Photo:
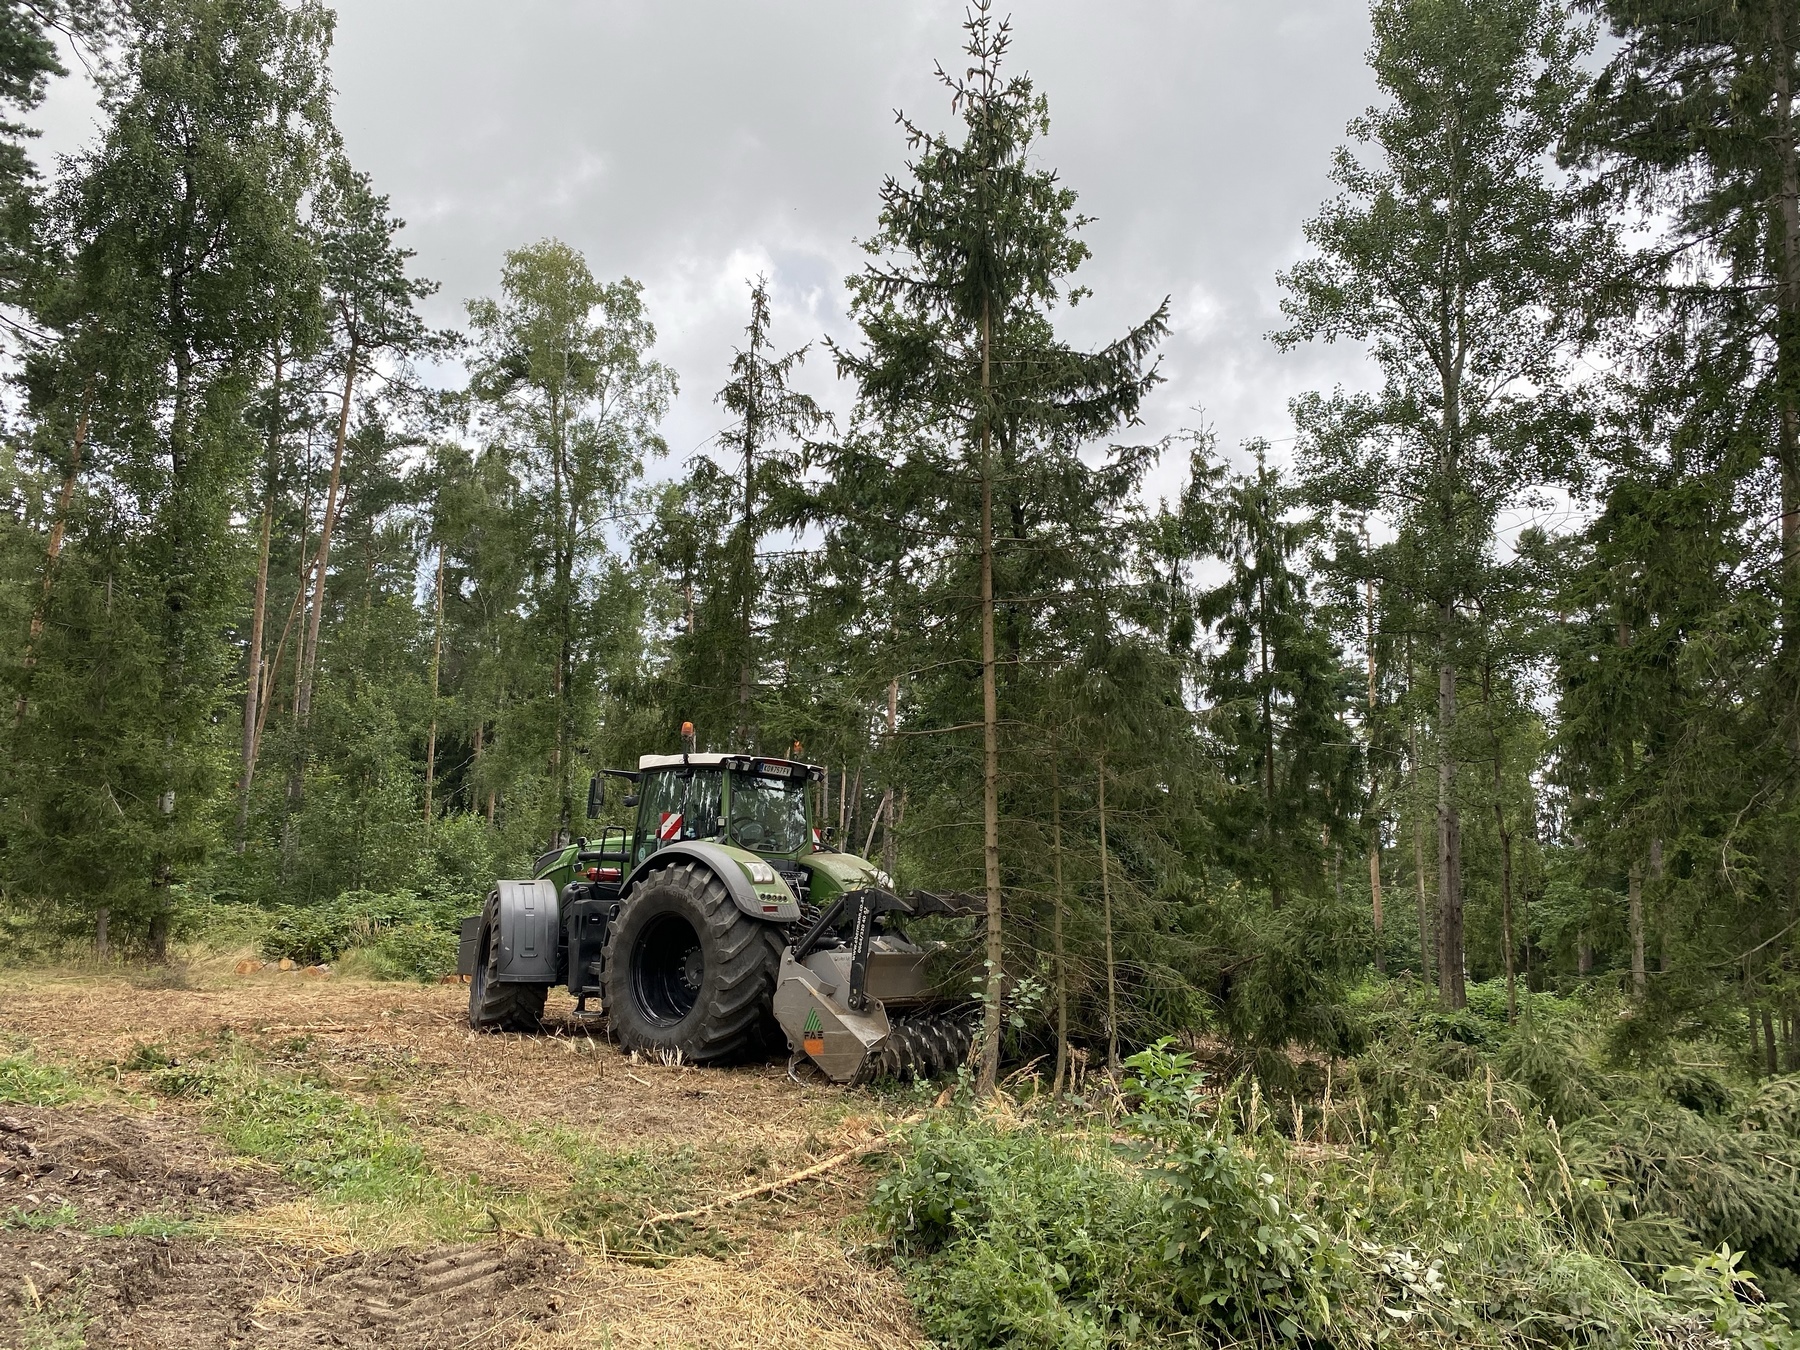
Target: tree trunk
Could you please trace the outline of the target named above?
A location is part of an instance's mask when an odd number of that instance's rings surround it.
[[[991,316],[984,296],[981,326],[983,403],[981,433],[980,612],[982,654],[984,875],[986,894],[986,996],[978,1096],[990,1096],[996,1085],[1001,1042],[1004,982],[1001,878],[999,840],[997,694],[996,669],[993,522],[993,478],[991,460],[991,409],[987,406],[991,384]]]
[[[1643,999],[1647,989],[1645,926],[1642,890],[1642,866],[1633,860],[1628,873],[1628,933],[1631,950],[1631,991],[1634,998]]]
[[[110,907],[102,906],[96,910],[95,951],[97,961],[104,963],[110,960],[111,954],[109,931]]]
[[[1517,1019],[1513,898],[1513,861],[1512,836],[1505,823],[1504,813],[1500,802],[1496,799],[1495,808],[1496,821],[1502,848],[1502,942],[1509,1022]]]
[[[1439,997],[1441,1006],[1453,1010],[1467,1006],[1463,965],[1463,918],[1460,859],[1460,818],[1455,799],[1455,763],[1453,747],[1456,718],[1456,671],[1447,661],[1439,667],[1438,719],[1439,725],[1437,814],[1439,880]],[[1447,630],[1450,617],[1445,606],[1444,625]]]
[[[248,669],[241,739],[239,794],[235,850],[242,855],[247,845],[247,831],[263,701],[265,627],[274,504],[282,427],[281,383],[284,357],[278,344],[273,353],[272,406],[266,470],[265,496],[260,525],[258,564],[253,600],[252,627],[247,656]]]
[[[1491,662],[1483,661],[1483,694],[1493,752],[1493,810],[1502,851],[1501,891],[1502,895],[1501,940],[1509,1022],[1517,1019],[1517,1004],[1515,974],[1515,947],[1513,917],[1513,861],[1512,836],[1508,829],[1503,805],[1504,785],[1501,741],[1494,707]]]
[[[1427,897],[1424,841],[1423,836],[1422,766],[1417,713],[1409,710],[1409,730],[1410,792],[1415,885],[1418,917],[1418,932],[1422,979],[1428,987],[1437,987],[1437,937],[1434,914]],[[1406,659],[1408,696],[1412,694],[1414,668],[1411,641],[1408,637]]]
[[[432,711],[428,736],[425,788],[424,821],[428,836],[434,817],[435,754],[438,720],[443,612],[444,547],[439,543],[435,585],[434,638],[431,671],[431,689]]]
[[[1766,1049],[1765,1059],[1767,1071],[1770,1077],[1780,1072],[1772,1015],[1769,1005],[1765,1003],[1761,1007],[1760,1013]]]
[[[44,574],[39,602],[31,617],[22,668],[28,680],[36,662],[36,649],[42,635],[53,590],[55,569],[63,547],[68,514],[83,455],[88,429],[94,382],[91,376],[85,386],[68,464],[65,469],[47,547]],[[14,728],[22,725],[28,706],[28,694],[22,691],[15,704]]]
[[[1578,974],[1583,977],[1591,975],[1593,968],[1593,950],[1591,942],[1585,930],[1579,937],[1578,948]]]
[[[1052,853],[1054,897],[1052,932],[1054,974],[1056,989],[1056,1041],[1052,1093],[1053,1100],[1061,1096],[1068,1066],[1068,988],[1066,958],[1064,947],[1064,896],[1059,757],[1059,746],[1053,739],[1050,765],[1051,777]]]
[[[1383,903],[1381,873],[1381,822],[1379,814],[1379,781],[1376,763],[1376,715],[1378,707],[1375,632],[1376,624],[1374,583],[1371,579],[1365,586],[1367,625],[1366,641],[1369,726],[1369,812],[1370,828],[1369,865],[1374,943],[1374,961],[1377,972],[1386,973],[1386,957],[1383,928]]]
[[[1098,808],[1107,980],[1108,1067],[1115,1077],[1119,1071],[1117,1002],[1113,915],[1110,891],[1110,867],[1107,832],[1107,819],[1105,795],[1106,771],[1104,753],[1099,762],[1098,788]]]
[[[333,532],[340,507],[339,489],[360,351],[354,335],[348,350],[344,386],[334,442],[333,458],[317,554],[312,570],[310,609],[303,637],[297,674],[296,721],[299,743],[289,794],[291,804],[298,806],[303,796],[306,755],[306,739],[316,672]]]
[[[753,469],[756,431],[754,414],[747,413],[744,427],[743,534],[740,593],[740,666],[738,686],[738,745],[746,751],[751,751],[751,709],[753,678],[753,620],[756,566],[755,560]],[[755,361],[755,347],[753,342],[751,359]]]
[[[897,876],[897,824],[895,816],[895,800],[890,787],[887,802],[886,826],[884,832],[883,869],[891,880]],[[887,716],[888,746],[891,763],[897,736],[897,706],[898,684],[897,679],[892,679],[889,686]]]

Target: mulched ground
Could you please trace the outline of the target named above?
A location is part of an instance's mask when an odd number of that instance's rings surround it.
[[[522,1334],[555,1323],[563,1303],[557,1291],[574,1264],[560,1246],[534,1242],[322,1257],[302,1252],[194,1239],[100,1238],[77,1233],[0,1234],[0,1287],[10,1291],[9,1306],[0,1309],[0,1342],[29,1345],[28,1337],[145,1350],[212,1350],[216,1347],[418,1347],[429,1350],[516,1344]]]

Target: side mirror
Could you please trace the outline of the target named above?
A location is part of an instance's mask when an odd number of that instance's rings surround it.
[[[586,812],[587,818],[591,820],[599,818],[605,803],[604,790],[602,779],[598,773],[591,777],[588,792]]]
[[[628,794],[623,799],[623,805],[628,808],[632,808],[637,806],[639,802],[639,797],[635,794]]]
[[[827,825],[821,829],[821,842],[827,850],[835,850],[837,831],[835,826]]]

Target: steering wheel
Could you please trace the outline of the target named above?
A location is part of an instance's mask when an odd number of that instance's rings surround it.
[[[743,846],[754,847],[764,843],[765,833],[760,824],[754,817],[741,816],[734,818],[732,825],[732,835]]]

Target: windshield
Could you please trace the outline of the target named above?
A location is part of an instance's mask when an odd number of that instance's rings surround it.
[[[798,852],[807,841],[805,780],[764,777],[733,771],[731,778],[729,837],[736,844],[754,851],[777,853]]]
[[[670,769],[647,774],[641,788],[641,820],[643,825],[633,859],[634,865],[664,845],[681,841],[713,838],[718,834],[722,776],[718,770],[690,770]]]

